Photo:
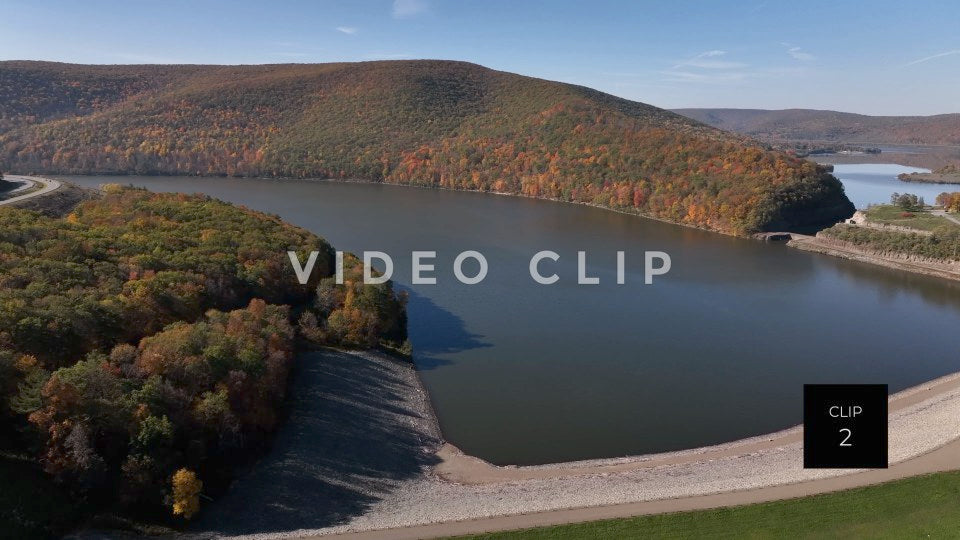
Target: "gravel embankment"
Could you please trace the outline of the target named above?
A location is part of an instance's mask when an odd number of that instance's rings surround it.
[[[888,255],[877,254],[846,242],[840,241],[834,239],[793,234],[793,238],[786,245],[806,251],[814,252],[914,273],[954,280],[960,280],[960,263],[924,260],[917,257]]]
[[[763,489],[777,490],[779,498],[829,490],[831,479],[848,475],[856,486],[858,470],[803,470],[799,427],[767,436],[708,448],[657,455],[531,467],[496,467],[458,453],[447,444],[438,455],[440,437],[426,396],[412,366],[378,355],[366,353],[321,352],[297,375],[292,416],[279,435],[274,450],[252,473],[240,479],[225,499],[208,508],[197,530],[212,536],[244,535],[253,538],[304,537],[472,520],[481,531],[483,519],[591,507],[602,517],[604,507],[655,500],[682,509],[684,501],[708,494],[727,493],[723,504],[741,504]],[[960,438],[960,376],[950,376],[891,396],[890,464],[908,461]],[[410,536],[418,529],[396,529]]]
[[[225,536],[283,531],[313,530],[346,525],[397,497],[439,461],[436,452],[441,443],[438,427],[429,400],[412,365],[382,354],[325,350],[300,356],[293,378],[290,415],[278,433],[271,450],[250,472],[238,478],[226,496],[207,507],[193,529],[203,536]]]

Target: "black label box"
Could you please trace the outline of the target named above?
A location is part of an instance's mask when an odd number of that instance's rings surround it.
[[[805,468],[888,468],[888,386],[883,384],[836,385],[830,384],[806,384],[804,388],[804,440],[803,455]]]

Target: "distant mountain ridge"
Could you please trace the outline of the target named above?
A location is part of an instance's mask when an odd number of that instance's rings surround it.
[[[872,116],[824,110],[799,109],[774,110],[715,108],[686,108],[672,110],[677,113],[717,128],[738,133],[766,141],[804,141],[861,143],[935,145],[960,145],[960,113],[925,116]]]
[[[25,61],[0,62],[0,169],[24,172],[90,174],[163,174],[340,178],[515,194],[589,204],[732,234],[833,223],[854,211],[837,180],[815,164],[768,149],[746,137],[722,131],[665,110],[582,87],[496,71],[464,62],[420,60],[351,63],[236,66],[92,66]]]

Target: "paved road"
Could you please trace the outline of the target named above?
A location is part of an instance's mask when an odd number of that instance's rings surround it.
[[[58,181],[44,178],[30,176],[10,175],[6,175],[4,179],[15,181],[25,181],[30,183],[43,185],[41,189],[27,194],[13,197],[6,199],[0,200],[0,206],[10,204],[49,193],[59,188],[62,184]]]
[[[946,212],[942,210],[934,210],[930,213],[942,217],[960,226],[960,219],[951,215]]]

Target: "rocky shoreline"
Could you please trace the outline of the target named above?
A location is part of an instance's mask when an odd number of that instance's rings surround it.
[[[791,234],[792,238],[786,245],[794,248],[843,258],[909,272],[953,280],[960,281],[960,263],[951,263],[947,262],[891,253],[878,253],[863,249],[848,242],[830,238],[826,238],[821,235],[813,236]]]
[[[279,433],[272,452],[248,474],[238,479],[226,497],[211,504],[194,528],[195,537],[297,538],[360,533],[396,538],[497,530],[499,520],[508,519],[534,524],[546,516],[562,516],[576,508],[578,519],[598,519],[630,504],[655,503],[658,511],[678,510],[702,496],[721,497],[721,506],[746,503],[759,496],[780,498],[832,490],[838,478],[848,478],[843,485],[877,482],[867,473],[849,470],[810,470],[802,468],[801,427],[721,445],[671,453],[525,467],[498,467],[444,445],[426,392],[413,365],[379,353],[324,350],[306,355],[296,376],[290,419]],[[893,465],[929,453],[960,438],[960,375],[952,375],[890,396],[890,460]],[[498,527],[516,528],[512,520]],[[429,534],[422,527],[437,528]]]
[[[427,394],[412,363],[378,352],[325,349],[299,355],[292,379],[289,416],[277,434],[269,453],[247,473],[237,478],[226,495],[210,504],[192,527],[191,538],[216,538],[242,535],[303,536],[301,532],[348,526],[385,506],[428,476],[433,466],[440,462],[436,454],[442,443],[440,431]]]

